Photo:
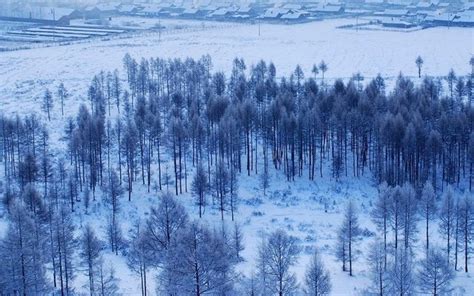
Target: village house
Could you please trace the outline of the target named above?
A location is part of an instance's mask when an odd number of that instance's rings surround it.
[[[288,13],[281,16],[281,20],[283,20],[287,22],[301,22],[307,20],[310,15],[311,14],[305,11],[292,11]]]
[[[456,15],[451,13],[441,13],[443,14],[435,15],[431,15],[427,16],[423,22],[425,25],[434,26],[452,26],[453,24],[453,20],[455,19]]]
[[[332,4],[328,5],[320,5],[318,6],[312,10],[315,14],[326,15],[333,15],[342,14],[344,11],[344,7],[341,5],[335,5]]]
[[[387,19],[382,21],[382,26],[392,28],[397,28],[404,29],[411,28],[416,26],[416,24],[412,22],[408,22],[408,21],[397,18],[392,18],[394,19]]]
[[[206,16],[208,12],[205,10],[204,10],[197,8],[186,8],[181,14],[180,16],[186,18],[202,18]]]
[[[293,11],[289,9],[279,8],[271,8],[267,10],[266,9],[265,13],[258,17],[259,19],[270,20],[276,20],[281,18],[282,16],[287,14],[293,12]]]
[[[154,17],[159,16],[159,15],[162,10],[163,9],[159,6],[155,4],[149,4],[151,5],[146,5],[142,10],[138,12],[138,14],[143,16]]]
[[[466,27],[474,27],[474,10],[468,10],[470,11],[465,11],[461,13],[459,13],[453,21],[453,23],[455,26]]]
[[[209,14],[208,17],[211,18],[223,20],[223,19],[230,18],[235,12],[237,10],[231,7],[222,7],[224,8],[220,8]]]
[[[408,15],[409,13],[410,12],[406,9],[387,9],[381,12],[376,12],[373,14],[377,16],[388,17],[403,17]]]
[[[140,10],[138,6],[131,4],[127,5],[122,5],[118,8],[118,12],[123,15],[133,15],[137,13]]]

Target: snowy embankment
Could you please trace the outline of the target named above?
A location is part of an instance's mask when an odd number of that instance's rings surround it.
[[[433,75],[444,75],[452,68],[459,73],[466,73],[470,70],[468,61],[473,52],[474,42],[472,30],[459,28],[437,28],[409,33],[341,30],[334,28],[351,20],[333,20],[292,26],[280,25],[262,25],[260,37],[256,25],[243,25],[221,29],[211,28],[201,31],[138,37],[94,43],[0,53],[0,112],[11,114],[39,113],[44,88],[56,89],[59,82],[64,82],[72,96],[67,99],[66,117],[55,111],[51,122],[45,121],[51,131],[51,140],[56,144],[53,150],[62,150],[66,145],[63,130],[67,117],[76,115],[79,105],[86,102],[87,87],[93,75],[102,70],[122,69],[122,57],[128,52],[134,57],[186,58],[210,54],[214,63],[214,70],[229,72],[234,56],[243,57],[249,66],[261,59],[274,62],[280,75],[291,73],[297,64],[301,64],[307,76],[311,75],[310,66],[324,59],[330,66],[325,78],[350,77],[359,70],[365,77],[374,77],[380,72],[384,78],[394,79],[402,69],[407,76],[418,75],[414,60],[420,54],[426,62],[422,71]],[[354,268],[354,278],[343,272],[334,255],[336,232],[342,220],[344,206],[349,199],[355,200],[361,214],[360,225],[369,234],[376,232],[368,214],[377,191],[369,173],[357,180],[349,177],[337,182],[331,178],[329,169],[325,168],[324,177],[308,182],[306,175],[288,184],[282,173],[272,170],[270,189],[264,197],[256,176],[247,177],[244,173],[240,178],[240,203],[236,220],[243,228],[245,249],[242,255],[246,261],[238,265],[238,269],[248,276],[253,270],[258,245],[263,237],[274,229],[282,228],[298,238],[303,250],[295,270],[301,282],[310,253],[317,247],[322,251],[323,259],[331,274],[334,295],[351,295],[360,293],[369,283],[366,259],[370,237],[356,246],[360,256]],[[159,194],[155,192],[147,193],[145,187],[136,184],[131,203],[122,198],[121,220],[126,234],[138,218],[146,219],[150,206],[156,205]],[[139,277],[128,270],[124,256],[115,256],[107,249],[106,262],[113,264],[121,281],[120,286],[124,294],[135,295],[140,291]],[[76,217],[78,229],[89,222],[105,237],[108,210],[98,195],[89,212]],[[459,271],[456,284],[460,292],[474,289],[473,281]],[[186,193],[179,197],[192,217],[197,217],[197,209],[190,194]],[[203,218],[211,225],[220,225],[220,213],[210,205]],[[81,274],[74,283],[80,292],[86,280]],[[4,219],[0,217],[0,235],[2,231]]]

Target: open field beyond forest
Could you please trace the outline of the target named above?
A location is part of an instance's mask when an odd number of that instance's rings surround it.
[[[445,76],[452,67],[455,72],[464,75],[470,71],[469,59],[474,50],[474,41],[473,30],[466,28],[448,28],[442,27],[410,32],[359,31],[339,29],[335,27],[355,22],[352,20],[339,19],[293,25],[261,24],[261,36],[258,35],[258,25],[242,24],[231,24],[214,27],[208,23],[203,29],[201,22],[169,20],[163,20],[162,25],[169,27],[178,24],[200,30],[174,30],[170,33],[156,34],[101,42],[95,41],[66,46],[8,52],[0,54],[0,99],[8,99],[3,103],[8,103],[10,95],[28,100],[43,92],[43,88],[63,81],[75,95],[85,88],[92,74],[117,68],[122,71],[121,61],[124,55],[129,52],[135,58],[147,57],[174,58],[199,57],[207,53],[212,57],[215,71],[230,72],[234,57],[242,57],[248,65],[254,64],[263,59],[276,65],[278,76],[291,73],[297,64],[301,64],[306,75],[311,75],[311,65],[325,59],[329,67],[325,77],[349,78],[358,71],[367,78],[374,77],[379,73],[385,78],[395,78],[402,70],[404,75],[417,77],[415,59],[419,54],[424,60],[423,72],[436,76]]]

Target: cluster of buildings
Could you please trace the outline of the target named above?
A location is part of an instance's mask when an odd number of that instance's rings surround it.
[[[474,2],[460,1],[434,0],[429,1],[409,2],[404,5],[400,4],[396,6],[387,7],[383,10],[374,10],[372,13],[373,16],[379,17],[383,26],[390,27],[407,28],[417,26],[429,27],[436,26],[449,26],[474,27]],[[367,0],[370,1],[379,2],[379,0]]]
[[[22,0],[18,0],[10,4],[0,4],[0,19],[19,21],[29,21],[54,24],[68,24],[71,19],[79,18],[90,19],[100,19],[123,15],[150,17],[171,18],[205,19],[227,21],[254,21],[261,20],[271,22],[303,22],[334,17],[363,16],[373,16],[381,19],[382,25],[395,27],[426,26],[474,26],[474,3],[469,0],[330,0],[302,1],[258,0],[248,2],[244,1],[218,0],[124,0],[120,2],[110,1],[93,3],[86,6],[80,6],[80,1],[75,4],[56,6],[41,5],[41,1],[45,4],[50,4],[52,0],[35,0],[39,4],[31,4],[31,0],[23,4]],[[63,3],[58,0],[54,3]]]

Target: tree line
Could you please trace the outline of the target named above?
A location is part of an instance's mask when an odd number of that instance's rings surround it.
[[[87,90],[88,103],[81,105],[76,116],[64,118],[65,125],[61,143],[51,143],[48,129],[38,115],[16,116],[0,115],[0,158],[3,165],[3,204],[8,213],[9,227],[0,245],[7,262],[0,270],[2,294],[44,294],[54,289],[63,294],[74,294],[72,283],[78,271],[86,270],[91,295],[111,295],[118,293],[115,272],[104,263],[103,252],[107,245],[115,255],[126,253],[129,267],[140,276],[143,296],[147,294],[150,270],[161,270],[157,279],[162,293],[193,294],[220,293],[237,289],[233,284],[243,282],[247,290],[286,295],[297,288],[297,279],[290,271],[300,252],[296,239],[279,230],[271,234],[260,246],[255,276],[242,280],[234,267],[241,261],[242,233],[237,223],[231,229],[215,229],[190,218],[173,196],[191,192],[200,218],[210,206],[219,211],[222,221],[229,215],[232,222],[238,213],[239,195],[239,173],[257,177],[264,195],[271,186],[270,170],[280,171],[289,183],[300,177],[317,182],[330,170],[330,177],[340,181],[370,174],[380,186],[379,198],[374,205],[373,219],[380,231],[380,242],[372,248],[371,261],[377,274],[379,295],[385,294],[386,276],[403,281],[414,271],[410,253],[417,238],[417,222],[423,219],[426,229],[426,266],[441,264],[449,270],[463,267],[467,273],[473,230],[472,198],[454,198],[451,187],[472,192],[474,177],[474,116],[472,88],[473,74],[458,78],[452,70],[444,80],[426,76],[418,85],[400,74],[392,91],[387,92],[384,79],[380,75],[364,85],[360,72],[347,82],[337,79],[332,85],[323,77],[329,66],[323,61],[313,67],[311,75],[305,75],[299,65],[291,75],[278,80],[275,65],[262,61],[248,68],[243,59],[235,59],[229,78],[222,72],[213,72],[211,57],[166,60],[158,58],[136,60],[127,54],[123,59],[125,80],[118,70],[94,76]],[[163,192],[159,204],[145,221],[137,221],[132,235],[125,236],[118,218],[124,193],[131,202],[137,182],[149,191]],[[337,256],[351,276],[357,242],[361,235],[355,207],[349,202],[338,237]],[[88,211],[98,198],[108,207],[106,242],[98,237],[92,226],[86,226],[78,237],[73,217],[77,211]],[[325,295],[330,289],[330,279],[317,253],[308,267],[305,286],[312,295]],[[64,106],[71,95],[62,83],[55,92],[45,90],[42,107],[48,118],[64,117]],[[445,243],[446,256],[429,244],[429,227],[436,218]],[[391,284],[392,289],[413,289],[415,280]],[[61,114],[53,112],[56,100],[61,103]],[[52,284],[46,272],[52,272]]]

